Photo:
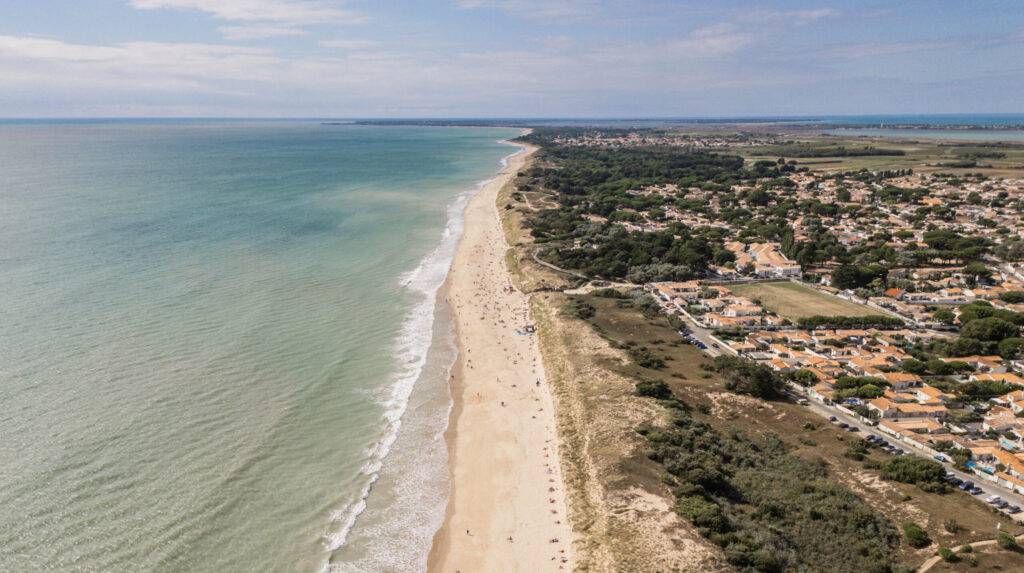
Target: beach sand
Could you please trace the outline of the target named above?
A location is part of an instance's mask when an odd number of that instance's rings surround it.
[[[532,151],[532,147],[510,158],[506,167],[471,199],[466,208],[464,232],[453,263],[444,294],[453,311],[460,353],[451,382],[454,405],[446,437],[450,454],[451,490],[444,524],[436,534],[428,561],[428,570],[439,572],[558,571],[572,569],[571,533],[559,463],[553,401],[545,377],[536,335],[516,333],[530,322],[528,296],[513,288],[505,261],[507,247],[496,204],[499,190],[513,178]]]

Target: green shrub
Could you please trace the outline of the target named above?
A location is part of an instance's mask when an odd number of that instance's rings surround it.
[[[789,446],[773,434],[746,435],[737,431],[725,435],[681,410],[669,428],[646,433],[652,448],[649,457],[663,466],[678,482],[676,511],[696,526],[703,535],[721,547],[729,563],[741,571],[886,571],[894,560],[899,534],[886,519],[827,474],[827,465],[821,460],[809,460],[789,453]]]
[[[691,496],[678,499],[676,511],[681,515],[692,522],[695,526],[722,533],[729,531],[728,522],[719,506],[700,497]]]
[[[955,562],[959,561],[958,555],[950,549],[946,547],[940,547],[937,552],[938,556],[942,558],[945,562]]]
[[[786,382],[770,367],[746,359],[723,355],[714,358],[714,369],[725,377],[726,389],[739,394],[746,394],[765,399],[774,399],[783,396]]]
[[[847,316],[831,316],[815,315],[815,316],[799,318],[797,321],[798,326],[803,329],[812,329],[824,327],[837,328],[890,327],[898,327],[904,325],[903,320],[887,315]]]
[[[868,444],[863,440],[858,440],[857,442],[850,444],[847,450],[844,454],[845,457],[858,461],[863,461],[868,453]]]
[[[918,548],[923,548],[929,546],[932,542],[926,531],[918,525],[912,522],[907,522],[902,525],[904,536],[907,542],[911,547]]]
[[[945,471],[941,464],[934,461],[914,456],[901,456],[888,459],[881,465],[881,478],[917,485],[923,490],[942,494],[947,489],[944,482]]]
[[[949,518],[944,523],[944,527],[947,532],[955,534],[961,529],[959,523],[953,518]]]
[[[646,347],[630,347],[625,350],[630,358],[640,367],[652,369],[661,369],[666,367],[664,359],[656,356]]]
[[[660,380],[644,380],[636,384],[636,391],[638,395],[658,399],[667,399],[672,397],[672,392],[666,383]]]
[[[582,299],[575,298],[571,298],[565,306],[565,312],[571,316],[580,319],[589,319],[596,315],[596,308]]]
[[[613,288],[603,288],[592,291],[591,293],[594,297],[617,299],[625,299],[630,298],[628,294]]]
[[[1003,531],[997,532],[996,539],[997,545],[1004,550],[1013,550],[1017,548],[1018,544],[1015,538],[1011,535]]]

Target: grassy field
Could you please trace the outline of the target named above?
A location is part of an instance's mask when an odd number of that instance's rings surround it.
[[[727,392],[719,376],[700,367],[710,362],[707,356],[692,346],[680,343],[679,336],[663,317],[645,318],[637,310],[612,299],[587,296],[585,300],[595,307],[597,313],[589,321],[602,337],[617,345],[631,343],[647,349],[652,355],[665,361],[665,369],[642,368],[631,362],[606,361],[602,366],[619,374],[642,379],[660,379],[669,384],[676,396],[691,406],[693,416],[710,424],[721,433],[736,431],[751,434],[769,432],[775,434],[792,447],[796,455],[808,458],[822,458],[828,465],[830,474],[897,526],[910,520],[926,528],[936,543],[920,551],[901,544],[899,555],[901,561],[915,567],[934,554],[938,544],[949,546],[993,538],[998,524],[1005,530],[1020,534],[1022,529],[981,502],[962,492],[953,492],[942,495],[926,493],[915,486],[880,480],[877,471],[865,468],[863,463],[846,458],[843,453],[861,437],[840,430],[804,407],[788,402],[768,402]],[[954,519],[960,526],[956,533],[947,532],[943,524]],[[873,449],[868,459],[883,461],[888,455]]]
[[[949,142],[907,139],[843,137],[827,137],[807,135],[794,138],[801,148],[831,149],[841,146],[852,149],[868,146],[904,151],[903,156],[812,157],[788,157],[786,152],[792,150],[794,146],[786,145],[739,147],[734,150],[750,163],[760,160],[774,161],[780,157],[792,159],[814,171],[848,171],[866,169],[874,171],[904,169],[911,168],[918,172],[972,173],[979,172],[994,176],[1019,178],[1024,176],[1024,146],[1009,146],[997,148],[983,147],[962,142]],[[994,152],[1004,153],[1005,157],[995,158],[978,158],[976,167],[956,168],[942,165],[955,162],[973,153]]]
[[[787,282],[756,283],[730,286],[731,290],[737,294],[758,300],[765,308],[785,318],[792,320],[816,315],[833,316],[860,316],[885,314],[876,309],[841,299],[797,283]]]

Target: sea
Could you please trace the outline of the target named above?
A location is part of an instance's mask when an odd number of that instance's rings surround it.
[[[520,130],[499,128],[326,125],[319,121],[121,120],[0,121],[0,571],[414,571],[423,569],[432,536],[442,521],[448,488],[447,454],[443,438],[451,403],[447,383],[456,350],[447,308],[437,297],[460,236],[464,203],[516,148],[504,143]]]

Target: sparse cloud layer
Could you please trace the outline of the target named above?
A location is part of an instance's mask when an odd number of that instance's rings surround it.
[[[356,0],[124,0],[120,5],[96,2],[95,27],[80,18],[59,19],[60,12],[0,6],[0,108],[19,116],[92,115],[373,116],[650,116],[986,111],[1018,111],[1016,94],[1024,86],[1022,16],[993,11],[987,20],[984,0],[965,12],[952,2],[939,11],[931,4],[908,3],[905,14],[865,12],[851,2],[812,4],[778,0],[747,6],[736,0],[715,7],[703,2],[584,0],[458,0],[380,4]],[[964,33],[962,23],[969,16],[984,24]]]

